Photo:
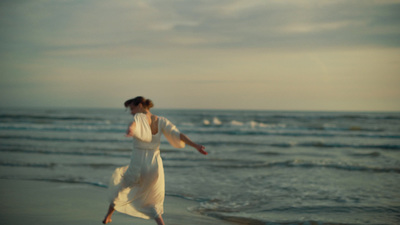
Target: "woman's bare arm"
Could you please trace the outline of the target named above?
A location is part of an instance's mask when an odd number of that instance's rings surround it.
[[[188,145],[192,146],[194,148],[200,152],[202,154],[206,155],[208,154],[204,149],[206,148],[202,145],[200,145],[195,143],[191,140],[186,135],[182,133],[180,133],[180,139]]]
[[[129,137],[133,137],[136,125],[135,121],[134,123],[133,121],[131,124],[130,123],[126,132],[126,135],[124,136]]]

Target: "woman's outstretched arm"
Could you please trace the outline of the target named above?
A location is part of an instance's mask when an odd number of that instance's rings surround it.
[[[202,154],[206,155],[208,154],[204,149],[206,148],[202,145],[200,145],[195,143],[191,140],[186,135],[182,133],[180,133],[180,139],[188,145],[192,146],[194,148],[200,152]]]

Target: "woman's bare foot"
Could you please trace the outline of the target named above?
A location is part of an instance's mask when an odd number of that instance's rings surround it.
[[[155,219],[156,223],[158,224],[156,225],[165,225],[165,224],[161,215],[160,215],[156,218]]]
[[[105,224],[112,222],[111,218],[107,217],[102,221],[104,225]]]
[[[102,224],[106,224],[112,222],[111,217],[113,213],[115,210],[112,204],[110,204],[107,214],[102,222],[104,223]]]

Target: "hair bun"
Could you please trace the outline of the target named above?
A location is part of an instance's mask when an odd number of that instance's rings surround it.
[[[145,103],[145,106],[149,109],[153,107],[154,105],[152,101],[153,100],[147,99],[146,98],[144,105]]]

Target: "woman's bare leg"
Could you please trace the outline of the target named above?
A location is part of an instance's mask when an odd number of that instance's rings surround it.
[[[112,222],[111,217],[115,210],[112,204],[110,204],[108,211],[103,221],[103,224],[106,224]]]
[[[165,224],[161,215],[159,215],[156,219],[155,217],[155,221],[157,222],[157,225],[165,225]]]

